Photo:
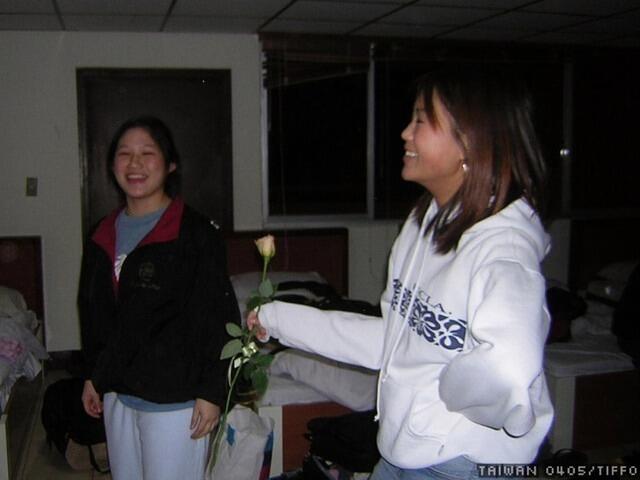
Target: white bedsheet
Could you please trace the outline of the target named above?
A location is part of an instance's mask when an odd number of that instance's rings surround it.
[[[277,354],[270,368],[270,375],[269,386],[261,401],[261,405],[279,405],[333,401],[356,411],[362,411],[374,408],[376,391],[377,372],[331,360],[320,356],[293,349],[287,349]]]

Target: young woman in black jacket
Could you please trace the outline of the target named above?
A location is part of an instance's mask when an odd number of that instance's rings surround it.
[[[142,117],[126,121],[115,134],[109,152],[109,164],[114,179],[125,199],[124,205],[101,220],[85,244],[78,298],[84,356],[86,360],[85,383],[82,399],[86,412],[94,418],[104,414],[112,476],[116,480],[203,479],[208,450],[208,435],[217,425],[226,393],[226,363],[219,360],[221,348],[227,340],[224,325],[228,322],[239,322],[237,303],[227,273],[223,241],[215,224],[188,206],[175,195],[179,157],[169,130],[159,119]]]

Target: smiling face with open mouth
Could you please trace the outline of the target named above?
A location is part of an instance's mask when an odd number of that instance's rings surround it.
[[[464,157],[464,151],[452,133],[452,119],[435,92],[433,98],[434,121],[430,119],[425,109],[425,103],[423,98],[417,98],[411,120],[401,135],[405,143],[404,164],[401,175],[404,180],[415,182],[425,187],[435,198],[438,204],[442,205],[453,196],[462,183],[464,176],[462,165]]]
[[[174,163],[167,164],[160,148],[144,128],[136,127],[128,130],[123,134],[118,143],[113,164],[113,172],[117,182],[125,194],[129,213],[135,215],[141,215],[152,212],[166,205],[170,200],[164,189],[167,176],[177,167]]]

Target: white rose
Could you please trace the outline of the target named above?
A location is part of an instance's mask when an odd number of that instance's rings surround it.
[[[271,235],[267,235],[254,241],[261,256],[265,258],[271,258],[275,256],[276,251],[275,244],[275,238]]]

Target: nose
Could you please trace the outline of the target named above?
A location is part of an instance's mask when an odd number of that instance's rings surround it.
[[[130,156],[129,160],[129,164],[134,166],[138,166],[142,164],[142,157],[140,153],[135,152]]]
[[[409,141],[412,139],[413,135],[413,121],[411,121],[405,128],[401,133],[401,138],[405,141]]]

